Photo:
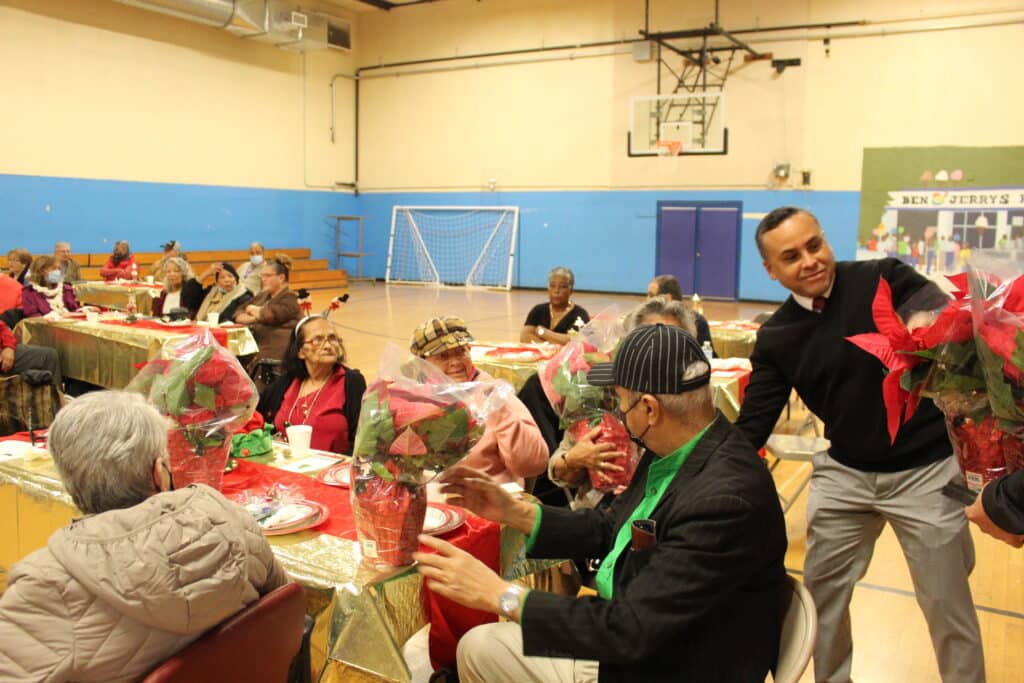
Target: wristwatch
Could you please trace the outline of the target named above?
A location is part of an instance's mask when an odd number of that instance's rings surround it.
[[[499,609],[504,616],[514,621],[518,621],[519,612],[525,591],[523,587],[517,584],[509,583],[505,591],[500,594],[498,602]]]
[[[544,337],[545,332],[545,328],[542,326],[538,325],[536,329],[537,336]]]

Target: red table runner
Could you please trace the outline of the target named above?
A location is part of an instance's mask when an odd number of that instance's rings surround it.
[[[237,468],[224,476],[222,491],[228,497],[250,490],[254,492],[265,490],[279,483],[300,491],[303,497],[325,505],[329,511],[328,520],[312,530],[355,541],[355,526],[350,500],[350,489],[325,485],[317,479],[256,463],[239,460]],[[454,665],[457,642],[466,631],[480,624],[496,621],[496,617],[488,613],[469,609],[436,595],[424,585],[423,598],[430,623],[430,655],[435,668]],[[445,540],[477,557],[494,571],[499,572],[500,546],[500,526],[466,512],[466,522],[457,529],[443,536]],[[420,551],[430,551],[425,546],[421,546]]]
[[[105,320],[101,322],[105,324],[140,328],[186,335],[191,335],[199,333],[204,330],[209,330],[220,345],[226,348],[228,343],[227,331],[218,327],[208,327],[196,325],[170,325],[155,321],[149,320],[138,320],[133,323],[117,320]]]

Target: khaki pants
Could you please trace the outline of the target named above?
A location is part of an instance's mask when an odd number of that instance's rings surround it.
[[[598,661],[524,656],[521,626],[512,622],[501,622],[475,627],[463,636],[458,644],[457,655],[459,679],[464,683],[596,683],[598,675]]]
[[[960,475],[956,460],[951,457],[912,470],[890,473],[870,473],[848,468],[825,454],[815,455],[807,507],[808,541],[805,565],[805,583],[817,607],[819,623],[814,655],[814,672],[817,683],[846,683],[850,682],[853,647],[849,606],[855,584],[863,577],[869,565],[877,539],[887,521],[892,526],[908,564],[917,601],[927,621],[942,680],[947,683],[974,683],[986,680],[979,625],[967,578],[974,567],[974,549],[962,505],[940,493],[943,485]]]

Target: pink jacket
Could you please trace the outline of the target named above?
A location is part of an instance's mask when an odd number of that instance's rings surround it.
[[[487,473],[497,482],[503,483],[515,481],[522,487],[526,478],[539,475],[546,470],[549,457],[547,445],[536,423],[524,404],[513,394],[502,408],[488,418],[485,427],[484,435],[462,463]],[[475,379],[485,381],[492,378],[481,372]]]

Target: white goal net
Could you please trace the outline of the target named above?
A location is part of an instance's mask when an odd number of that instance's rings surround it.
[[[393,210],[385,281],[445,285],[510,288],[519,215],[519,207],[445,206],[433,207],[411,206],[394,206]]]

